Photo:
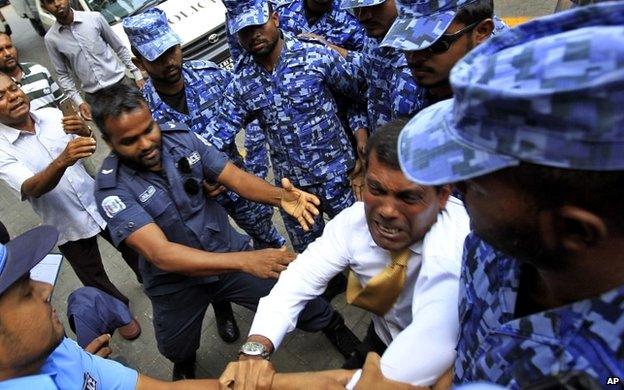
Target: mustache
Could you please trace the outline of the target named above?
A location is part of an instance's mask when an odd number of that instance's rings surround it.
[[[431,67],[425,66],[423,61],[408,61],[408,67],[413,71],[431,73],[435,73],[435,70]]]

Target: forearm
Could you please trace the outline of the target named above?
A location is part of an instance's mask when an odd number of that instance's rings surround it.
[[[276,187],[261,179],[234,166],[234,164],[228,163],[219,177],[219,182],[231,190],[232,190],[244,198],[257,202],[279,207],[282,196],[282,189]]]
[[[143,375],[139,375],[136,387],[136,390],[183,390],[190,389],[188,390],[200,389],[209,390],[213,389],[215,390],[219,389],[219,385],[218,380],[211,379],[199,380],[185,380],[173,382],[168,382],[162,381]]]
[[[43,170],[25,181],[24,182],[21,187],[21,192],[23,196],[37,198],[53,190],[58,184],[67,168],[66,166],[61,163],[57,158]]]
[[[304,388],[325,389],[344,389],[344,387],[355,371],[349,370],[333,370],[329,371],[292,373],[276,373],[273,379],[271,390],[295,390]]]
[[[139,251],[148,261],[164,271],[178,273],[195,277],[210,276],[239,271],[243,271],[246,263],[252,261],[254,252],[250,251],[223,253],[208,252],[175,243],[170,242],[165,245],[161,245],[153,250],[145,249]]]

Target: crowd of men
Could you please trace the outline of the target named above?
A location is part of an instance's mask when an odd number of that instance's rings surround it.
[[[569,9],[510,28],[494,15],[493,0],[224,0],[233,70],[229,72],[208,61],[184,61],[180,41],[161,10],[153,7],[122,21],[131,46],[128,51],[99,13],[72,10],[68,0],[41,0],[42,6],[57,19],[44,38],[59,83],[39,64],[21,63],[9,36],[0,32],[0,177],[20,200],[29,202],[44,224],[10,240],[2,224],[0,234],[0,389],[117,389],[214,388],[257,389],[324,388],[373,389],[452,388],[601,388],[624,381],[624,206],[624,114],[624,1],[574,1]],[[172,382],[161,382],[107,358],[112,331],[131,341],[142,333],[126,298],[106,275],[97,244],[98,235],[115,245],[152,304],[157,349],[173,363]],[[276,373],[269,360],[293,328],[323,333],[344,357],[343,367],[321,372]],[[230,303],[256,311],[247,339],[219,379],[195,379],[195,365],[205,311],[213,304],[219,336],[227,343],[237,342],[240,333]],[[70,295],[68,316],[78,342],[70,340],[49,301],[52,286],[30,279],[29,272],[57,245],[85,287]],[[331,301],[343,291],[347,302],[371,313],[371,323],[363,340],[357,339]],[[111,152],[93,173],[86,163],[96,149],[95,126]],[[293,252],[272,223],[273,207],[279,208]],[[234,140],[242,129],[246,153],[242,156]],[[271,166],[275,183],[265,181]]]

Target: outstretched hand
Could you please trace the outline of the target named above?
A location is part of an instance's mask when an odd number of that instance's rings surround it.
[[[280,205],[283,210],[297,220],[305,232],[306,230],[307,232],[314,223],[314,217],[320,214],[317,206],[320,206],[320,200],[315,196],[311,194],[294,187],[290,181],[286,178],[282,178],[281,183],[283,188],[281,192]]]

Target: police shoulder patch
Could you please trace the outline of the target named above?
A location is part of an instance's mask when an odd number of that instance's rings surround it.
[[[109,196],[104,198],[101,204],[102,208],[108,217],[111,218],[128,207],[125,204],[118,196]]]

